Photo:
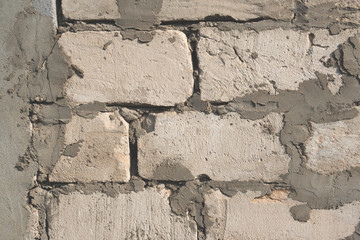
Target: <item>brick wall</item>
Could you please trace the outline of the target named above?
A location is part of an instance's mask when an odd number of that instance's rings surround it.
[[[28,210],[27,227],[20,232],[28,239],[175,239],[225,240],[232,239],[360,239],[360,92],[360,2],[356,0],[341,1],[329,0],[298,1],[294,0],[226,0],[218,1],[160,0],[46,1],[36,0],[30,7],[20,11],[12,28],[18,44],[6,51],[23,61],[23,65],[9,61],[8,65],[25,76],[9,94],[17,95],[25,105],[24,114],[29,138],[16,164],[17,171],[29,175],[22,205]]]

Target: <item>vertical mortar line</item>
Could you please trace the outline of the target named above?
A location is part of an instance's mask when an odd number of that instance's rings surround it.
[[[193,70],[194,85],[193,90],[193,94],[198,93],[200,93],[200,85],[199,72],[200,74],[199,61],[197,52],[199,36],[199,32],[198,30],[196,31],[190,31],[189,35],[188,33],[188,38],[190,43],[191,51],[191,55]]]
[[[57,23],[58,27],[62,26],[65,21],[65,20],[62,9],[62,0],[56,0],[56,13]]]
[[[47,237],[47,240],[48,240],[52,239],[50,238],[49,229],[49,211],[47,203],[46,204],[47,199],[45,197],[45,219],[44,221],[45,233]]]
[[[130,159],[130,176],[139,176],[138,167],[138,148],[137,143],[136,130],[130,122],[129,133],[129,141]]]
[[[201,231],[203,235],[203,239],[200,239],[198,235],[198,240],[205,240],[207,239],[206,232],[205,216],[203,211],[205,207],[205,200],[204,195],[202,192],[201,195],[203,199],[202,203],[201,201],[201,205],[200,214],[202,219],[201,219],[203,226],[200,230]],[[199,232],[199,229],[198,230]]]
[[[31,133],[30,142],[25,154],[28,154],[28,156],[24,155],[24,157],[26,157],[31,158],[28,160],[37,164],[37,170],[35,174],[35,178],[34,182],[36,182],[27,190],[26,199],[26,204],[32,208],[37,209],[40,213],[40,209],[32,202],[30,194],[33,188],[37,185],[41,187],[38,180],[38,176],[40,172],[40,164],[37,158],[37,154],[35,150],[34,143],[34,130],[36,122],[34,121],[33,120],[34,109],[34,105],[35,104],[30,101],[29,103],[28,120],[31,126]],[[48,217],[46,213],[45,215],[45,219],[37,218],[37,223],[38,221],[37,232],[41,238],[44,232],[48,238],[46,239],[50,239],[48,231],[47,220]],[[32,163],[28,162],[29,166]],[[45,227],[43,224],[45,221]],[[45,206],[45,211],[47,211],[46,208]]]

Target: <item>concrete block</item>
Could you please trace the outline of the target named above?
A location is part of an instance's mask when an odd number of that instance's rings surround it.
[[[194,82],[191,58],[186,36],[180,31],[169,30],[167,31],[155,31],[152,41],[146,44],[142,44],[135,40],[124,40],[118,32],[89,32],[67,33],[63,34],[59,41],[65,52],[71,59],[78,73],[71,77],[66,84],[65,89],[67,97],[72,104],[87,103],[93,102],[147,104],[161,106],[172,106],[178,103],[185,102],[187,98],[191,96]]]
[[[53,182],[87,182],[98,181],[103,182],[107,181],[120,182],[125,182],[130,180],[130,162],[129,139],[129,127],[127,122],[122,118],[118,112],[105,112],[98,114],[94,119],[86,119],[75,115],[66,126],[64,135],[65,141],[65,147],[60,158],[49,177],[49,180]]]
[[[201,20],[207,17],[219,16],[222,17],[230,17],[239,21],[244,21],[252,19],[261,18],[285,19],[290,20],[293,15],[292,9],[295,9],[295,1],[291,0],[278,0],[274,1],[254,0],[224,0],[220,1],[212,0],[207,1],[201,0],[163,0],[161,10],[159,14],[159,18],[164,21],[189,20]]]
[[[359,127],[360,121],[360,115],[352,119],[326,123],[311,123],[312,135],[305,143],[305,153],[307,157],[307,161],[306,166],[314,171],[324,174],[329,174],[341,171],[349,170],[354,167],[360,167],[360,131]],[[360,108],[356,109],[360,110]]]
[[[78,20],[104,20],[117,19],[121,17],[118,8],[116,0],[75,0],[77,1],[71,0],[62,0],[62,10],[65,18],[69,19]]]
[[[186,112],[179,114],[172,112],[153,115],[153,131],[139,137],[138,142],[138,158],[139,174],[143,177],[148,179],[171,180],[175,181],[192,179],[198,175],[205,174],[214,180],[225,181],[237,180],[244,181],[254,180],[275,181],[280,179],[280,175],[287,173],[290,160],[279,140],[279,133],[282,127],[282,115],[273,112],[263,119],[253,121],[246,119],[242,119],[237,113],[230,113],[222,117],[211,114],[207,115],[199,112]]]
[[[271,2],[262,0],[243,0],[239,1],[235,0],[210,1],[196,0],[153,0],[151,4],[146,1],[138,1],[137,5],[149,6],[142,9],[142,14],[135,12],[132,14],[139,14],[139,17],[145,17],[145,15],[155,15],[159,20],[164,21],[195,20],[202,20],[208,17],[218,16],[223,17],[230,17],[236,20],[243,21],[259,18],[269,18],[283,20],[290,20],[293,16],[293,11],[295,7],[295,0],[276,0]],[[79,0],[81,1],[63,0],[62,5],[64,16],[69,19],[82,20],[107,19],[118,19],[124,17],[119,14],[119,10],[125,13],[131,11],[132,7],[131,1],[125,0],[118,1],[114,0],[99,1],[93,0]],[[159,11],[154,12],[146,11],[153,6],[160,6]]]
[[[213,191],[212,193],[205,195],[205,205],[208,210],[209,218],[214,224],[207,229],[207,240],[228,239],[247,239],[251,240],[272,239],[289,239],[298,240],[303,239],[326,240],[335,240],[342,239],[350,235],[354,232],[360,216],[360,204],[357,200],[350,204],[346,204],[338,209],[331,209],[327,210],[323,209],[309,209],[310,218],[305,222],[295,221],[290,212],[291,207],[303,205],[303,203],[295,201],[287,197],[289,191],[283,190],[274,190],[271,195],[259,198],[260,192],[249,191],[245,193],[238,192],[234,197],[230,198],[222,195],[220,191]]]
[[[315,71],[331,75],[334,80],[333,84],[329,82],[330,89],[335,95],[342,83],[341,77],[336,68],[326,68],[323,63],[329,58],[331,53],[337,49],[338,45],[346,41],[349,37],[356,34],[359,30],[346,30],[337,35],[331,35],[327,29],[311,29],[310,31],[290,30],[280,28],[258,32],[253,30],[241,30],[221,31],[216,28],[205,28],[200,29],[200,38],[198,49],[200,72],[200,80],[201,96],[203,100],[223,102],[261,90],[275,94],[277,90],[297,90],[301,82],[315,78]]]
[[[186,217],[175,216],[171,211],[168,200],[169,193],[165,190],[148,189],[145,191],[136,193],[132,192],[129,194],[120,194],[114,198],[98,192],[91,195],[85,195],[78,193],[73,193],[66,195],[60,195],[58,199],[54,199],[48,208],[51,215],[49,222],[49,233],[50,239],[56,240],[65,239],[81,239],[96,240],[101,239],[108,240],[137,239],[165,239],[174,240],[178,239],[197,240],[196,224],[186,216]]]

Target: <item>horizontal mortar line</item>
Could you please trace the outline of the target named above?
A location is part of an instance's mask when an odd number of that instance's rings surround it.
[[[271,21],[284,23],[285,22],[289,22],[291,21],[278,20],[268,17],[262,17],[246,20],[237,20],[229,16],[220,17],[216,16],[208,16],[204,18],[199,20],[179,20],[163,21],[162,20],[160,25],[166,25],[164,26],[171,25],[188,25],[204,23],[241,23],[239,24],[253,23],[265,21]]]
[[[61,26],[65,25],[67,23],[73,24],[80,23],[85,23],[90,25],[101,24],[112,25],[118,27],[115,23],[116,20],[114,19],[96,19],[92,20],[86,19],[87,20],[71,19],[64,19]]]
[[[135,107],[152,108],[159,108],[168,109],[173,107],[175,106],[160,106],[148,104],[140,103],[118,103],[114,102],[116,103],[105,103],[106,105],[110,107],[110,106],[127,107]]]
[[[248,23],[259,22],[269,20],[276,22],[288,22],[283,20],[278,20],[268,17],[263,17],[255,18],[247,20],[237,20],[233,18],[230,16],[219,16],[213,15],[215,16],[208,16],[202,19],[196,20],[188,20],[184,19],[174,20],[166,20],[160,21],[160,24],[155,24],[152,26],[169,25],[179,25],[184,24],[186,25],[202,23],[207,23],[205,22],[214,23],[230,22],[239,23]],[[73,24],[78,23],[84,23],[93,25],[94,24],[104,24],[113,25],[118,27],[121,28],[120,26],[116,25],[116,20],[118,19],[83,19],[85,20],[77,19],[64,19],[62,23],[64,24],[69,23]],[[137,29],[135,28],[126,28],[129,29]]]
[[[55,101],[49,101],[51,102],[43,101],[44,102],[40,101],[29,101],[29,104],[44,105],[53,105],[62,106]]]
[[[38,184],[42,187],[51,187],[56,189],[65,186],[73,185],[82,186],[96,186],[100,185],[111,184],[117,186],[122,186],[133,183],[131,182],[133,181],[125,182],[113,182],[109,181],[101,182],[92,182],[88,183],[82,182],[43,182],[38,181]],[[140,178],[136,180],[140,180],[146,183],[144,184],[149,184],[149,183],[157,185],[162,184],[170,184],[182,186],[186,184],[186,182],[192,182],[190,181],[180,181],[160,180],[149,180]],[[146,189],[149,186],[145,186]],[[110,187],[105,187],[108,188],[112,188]]]
[[[67,20],[63,21],[61,25],[59,25],[58,29],[61,27],[66,28],[70,28],[73,26],[66,26],[66,23],[72,23],[70,24],[80,23],[75,27],[77,27],[76,32],[90,31],[93,32],[104,31],[109,32],[118,31],[122,32],[123,31],[132,30],[142,32],[149,32],[157,30],[165,30],[160,27],[164,26],[175,27],[175,31],[177,27],[190,27],[191,25],[203,23],[236,23],[243,24],[254,23],[268,20],[279,23],[279,26],[281,26],[281,23],[290,23],[293,25],[293,29],[307,29],[311,28],[318,29],[324,29],[324,27],[319,26],[311,24],[299,25],[292,23],[292,21],[287,21],[279,20],[268,18],[264,18],[259,20],[239,21],[211,21],[207,20],[191,21],[164,21],[159,25],[154,25],[154,28],[150,29],[144,29],[142,30],[134,28],[127,28],[125,29],[116,25],[113,20]],[[347,25],[354,29],[360,26],[360,25],[355,23],[351,23]],[[107,26],[114,29],[102,29],[96,25],[103,24],[103,26]],[[67,32],[72,32],[71,29],[67,29],[57,33],[61,34]],[[94,26],[93,30],[86,29],[86,26]],[[83,25],[84,29],[81,29],[81,23],[86,23]]]
[[[99,185],[112,184],[116,186],[122,186],[133,183],[131,182],[133,181],[125,182],[113,182],[109,181],[101,182],[92,182],[88,183],[82,182],[56,182],[42,181],[38,181],[38,183],[42,188],[47,187],[51,187],[55,189],[71,185],[84,186],[95,186]],[[139,177],[139,178],[134,180],[140,180],[144,182],[146,184],[158,185],[163,184],[170,184],[174,185],[183,186],[188,182],[193,182],[197,181],[196,179],[188,181],[183,181],[161,180],[150,180]],[[272,185],[275,187],[290,187],[290,186],[283,182],[269,182],[257,181],[253,182],[252,180],[251,184],[257,184]],[[235,182],[233,181],[204,181],[206,182],[201,182],[205,185],[211,185],[211,182],[215,183],[228,184],[232,184]],[[248,181],[239,181],[238,184],[244,184],[249,183]],[[152,186],[146,186],[143,188],[149,188]],[[245,186],[243,187],[239,187],[238,189],[246,188]],[[105,188],[107,188],[111,189],[111,185]],[[214,188],[221,188],[221,186],[217,187],[211,187]]]
[[[248,20],[244,20],[228,19],[225,18],[221,19],[212,19],[190,20],[180,20],[162,21],[158,24],[153,25],[154,29],[150,29],[142,30],[135,28],[125,28],[125,29],[120,26],[116,25],[115,20],[101,20],[103,19],[95,20],[81,20],[65,19],[59,27],[72,27],[65,24],[79,24],[83,23],[87,25],[93,25],[102,24],[118,28],[123,31],[129,30],[144,31],[150,31],[157,30],[157,27],[166,26],[187,26],[195,24],[206,23],[238,23],[240,24],[253,23],[265,21],[272,21],[282,23],[291,21],[278,20],[271,18],[267,18],[259,17],[261,18],[256,18]]]
[[[290,185],[285,182],[267,182],[265,181],[261,183],[269,185],[274,185],[289,186],[290,188]]]
[[[106,104],[107,107],[111,107],[126,108],[133,110],[145,110],[151,112],[164,112],[173,110],[177,107],[175,106],[171,106],[167,107],[163,106],[142,105],[123,104],[118,104],[113,103],[109,104]]]
[[[38,181],[39,185],[43,187],[49,187],[60,188],[64,186],[73,185],[81,185],[92,186],[109,184],[118,185],[126,185],[132,183],[132,181],[127,182],[123,182],[103,181],[96,181],[87,183],[85,182],[56,182],[42,181]],[[170,184],[183,185],[187,182],[192,182],[190,181],[181,181],[161,180],[152,180],[144,179],[140,177],[136,176],[139,178],[134,180],[140,180],[146,183],[146,184],[150,183],[157,184]]]
[[[225,106],[231,103],[236,102],[234,100],[232,101],[223,102],[213,101],[208,101],[211,105],[216,106]]]
[[[124,185],[128,183],[130,182],[127,182],[92,182],[88,183],[82,182],[52,182],[44,181],[46,182],[40,181],[37,182],[42,186],[56,187],[60,187],[70,185],[87,185],[91,186],[96,185],[111,184],[120,185]]]

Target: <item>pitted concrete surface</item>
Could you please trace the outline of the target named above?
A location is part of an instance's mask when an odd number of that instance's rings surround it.
[[[154,122],[154,129],[138,139],[138,149],[139,175],[147,179],[167,180],[170,176],[173,181],[187,180],[202,174],[209,176],[212,180],[225,181],[237,180],[244,181],[275,181],[280,179],[280,175],[287,173],[290,160],[289,156],[285,154],[285,149],[281,146],[278,134],[282,126],[282,116],[278,114],[270,114],[263,119],[254,121],[242,119],[240,115],[231,113],[224,116],[206,115],[203,113],[187,112],[183,114],[169,113],[155,115]],[[166,173],[174,170],[178,175]]]
[[[311,210],[309,219],[305,223],[294,220],[289,211],[289,208],[300,205],[300,203],[287,198],[288,191],[275,190],[272,194],[267,197],[257,198],[260,194],[256,192],[239,193],[232,198],[224,197],[218,190],[206,196],[205,202],[209,212],[209,216],[215,223],[208,232],[207,239],[291,239],[341,239],[353,233],[360,217],[360,204],[358,201],[341,207],[335,210]]]
[[[59,160],[54,167],[52,172],[49,177],[49,181],[56,182],[89,182],[93,181],[106,182],[106,181],[125,182],[130,180],[130,163],[129,140],[129,127],[127,122],[120,116],[118,112],[110,112],[106,113],[101,113],[93,119],[86,119],[79,117],[73,117],[69,123],[65,126],[64,142],[66,146]],[[100,137],[98,132],[102,132]]]
[[[182,239],[197,240],[196,224],[188,217],[180,217],[172,213],[167,201],[168,193],[166,189],[149,189],[140,193],[121,194],[114,198],[105,195],[101,193],[95,193],[91,195],[85,195],[78,193],[74,193],[67,195],[60,195],[59,200],[54,199],[50,203],[50,212],[53,217],[49,224],[49,235],[50,239],[77,239],[81,238],[92,239],[175,239]]]
[[[121,17],[118,9],[116,0],[112,0],[98,1],[95,0],[91,1],[85,0],[87,1],[82,1],[62,0],[62,6],[64,17],[67,18],[77,20],[86,20],[105,19],[103,20],[110,19],[116,19]]]
[[[191,96],[193,83],[191,57],[186,38],[182,32],[169,30],[152,32],[154,38],[150,43],[146,44],[139,43],[135,40],[123,40],[119,32],[115,33],[105,32],[91,32],[69,33],[63,34],[59,41],[65,52],[79,71],[83,71],[83,75],[74,74],[66,84],[66,94],[72,104],[89,103],[96,101],[110,103],[122,103],[145,104],[161,106],[171,106],[185,101]],[[167,68],[162,68],[164,63],[168,64]],[[88,54],[92,58],[83,58]]]
[[[27,224],[31,213],[26,206],[27,198],[27,192],[32,186],[37,169],[37,163],[30,159],[30,153],[26,154],[32,135],[32,127],[28,117],[30,107],[23,89],[30,74],[33,69],[40,65],[44,57],[52,47],[51,38],[52,40],[52,22],[50,18],[31,12],[25,13],[24,10],[32,6],[30,1],[0,1],[0,20],[1,24],[0,39],[0,77],[1,81],[0,88],[0,109],[1,113],[0,122],[0,166],[0,188],[1,192],[0,201],[0,239],[23,239],[32,228]],[[20,158],[28,162],[22,171],[18,171],[16,166]],[[38,32],[39,35],[34,34]]]

